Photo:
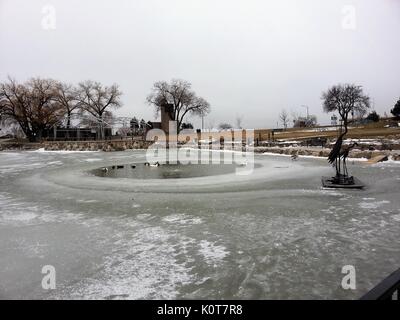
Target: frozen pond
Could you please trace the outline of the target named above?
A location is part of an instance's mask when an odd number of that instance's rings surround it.
[[[187,177],[183,179],[136,179],[120,177],[109,178],[92,175],[94,169],[122,164],[145,163],[144,151],[127,151],[116,153],[91,152],[83,153],[41,152],[0,152],[0,298],[77,299],[155,299],[160,298],[249,299],[302,299],[311,298],[355,299],[400,266],[400,165],[389,163],[370,165],[361,163],[349,164],[349,170],[369,186],[365,191],[350,191],[322,190],[320,177],[334,173],[323,159],[302,159],[293,163],[288,157],[256,155],[257,166],[251,175],[236,175],[231,169],[208,176]],[[343,265],[355,265],[358,289],[345,291],[341,287]],[[56,270],[56,289],[46,291],[41,287],[43,265],[53,265]]]
[[[149,179],[180,179],[219,175],[237,172],[236,171],[237,164],[176,164],[148,165],[141,163],[128,163],[130,164],[115,165],[99,168],[89,171],[96,176],[116,178]]]

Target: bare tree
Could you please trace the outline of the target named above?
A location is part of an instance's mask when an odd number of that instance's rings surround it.
[[[363,119],[366,115],[367,113],[367,109],[359,109],[361,110],[356,110],[351,113],[352,118],[355,120],[359,120]]]
[[[14,79],[9,78],[8,81],[0,84],[0,109],[3,116],[9,118],[18,123],[29,141],[33,142],[41,139],[44,132],[51,129],[54,125],[58,124],[64,115],[65,111],[56,99],[56,81],[51,79],[33,78],[22,84],[17,83]]]
[[[399,118],[400,116],[400,97],[399,99],[394,106],[390,111],[393,115],[394,116],[397,118]]]
[[[79,93],[77,97],[81,108],[96,118],[98,123],[99,133],[98,137],[101,139],[104,139],[104,121],[103,117],[107,109],[112,108],[117,108],[122,106],[120,99],[122,93],[119,89],[119,85],[115,84],[109,87],[105,86],[103,87],[101,83],[88,80],[87,81],[79,83],[78,91]]]
[[[1,99],[0,100],[0,127],[8,125],[7,124],[7,121],[9,118],[8,119],[5,113],[5,109],[4,111],[5,107],[1,103]],[[1,98],[1,95],[0,97]]]
[[[308,115],[308,117],[297,116],[297,117],[293,119],[293,126],[294,128],[309,127],[315,127],[317,124],[317,117],[314,115]]]
[[[128,126],[124,126],[120,128],[119,128],[117,132],[118,135],[125,137],[132,133],[132,131]]]
[[[208,119],[207,123],[206,124],[207,129],[211,131],[213,129],[214,129],[215,124],[215,120],[213,119]]]
[[[293,111],[292,109],[291,113],[291,117],[293,122],[295,122],[295,120],[301,117],[300,113],[296,111]]]
[[[220,123],[218,127],[220,130],[228,130],[233,128],[231,124],[227,123]]]
[[[236,125],[237,129],[242,129],[242,125],[243,117],[244,116],[238,115],[235,120],[236,120]]]
[[[98,128],[99,125],[98,118],[93,116],[92,114],[81,114],[79,118],[80,120],[79,125],[84,127],[93,128]],[[115,124],[115,119],[114,115],[111,111],[105,110],[102,116],[103,129],[105,127],[110,127]]]
[[[200,116],[203,116],[209,112],[210,106],[206,100],[200,97],[196,96],[195,92],[191,90],[191,84],[185,80],[173,79],[169,84],[165,81],[161,81],[154,83],[151,93],[147,97],[148,104],[154,106],[157,116],[161,109],[161,107],[167,103],[172,105],[171,118],[177,122],[178,131],[180,131],[185,118],[188,114],[192,114]]]
[[[56,98],[57,100],[62,106],[65,110],[67,119],[66,122],[66,128],[70,129],[71,123],[71,117],[74,111],[78,109],[80,105],[79,103],[78,96],[78,92],[76,88],[71,84],[61,83],[63,82],[57,82],[56,87],[57,93]]]
[[[287,129],[287,128],[289,121],[289,116],[286,110],[284,108],[279,115],[279,119],[280,119],[285,129]]]
[[[21,138],[25,137],[25,135],[20,126],[15,120],[9,117],[1,117],[1,112],[0,115],[0,136],[9,135],[10,135],[15,138]]]
[[[362,113],[370,107],[370,98],[363,93],[362,87],[352,84],[340,84],[332,87],[326,92],[322,93],[323,104],[323,108],[325,112],[331,112],[338,111],[343,123],[345,135],[348,130],[348,125],[349,115],[358,112]]]
[[[1,108],[1,104],[0,106],[0,136],[6,135],[11,133],[11,134],[15,136],[13,130],[14,132],[14,127],[19,127],[18,123],[13,119],[11,117],[7,117],[6,115],[2,113]]]

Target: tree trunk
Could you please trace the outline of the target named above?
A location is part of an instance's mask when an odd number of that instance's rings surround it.
[[[103,129],[104,125],[103,124],[102,113],[99,113],[98,124],[98,136],[99,140],[104,140],[104,127]]]
[[[24,133],[27,138],[29,142],[36,142],[36,136],[32,130],[30,128],[28,124],[22,122],[18,122],[20,126],[20,127]]]
[[[37,131],[36,139],[39,141],[42,139],[43,135],[43,129],[41,128],[40,127]]]
[[[69,110],[67,113],[67,123],[66,128],[69,129],[70,129],[71,123],[71,113]]]
[[[66,130],[66,134],[65,136],[67,140],[69,140],[70,134],[69,130],[71,126],[71,113],[69,110],[67,113],[67,119]]]
[[[27,136],[27,137],[30,143],[31,142],[36,142],[37,140],[35,135],[31,134],[30,134],[28,135]]]

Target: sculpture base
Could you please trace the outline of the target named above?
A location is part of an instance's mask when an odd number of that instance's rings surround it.
[[[341,176],[329,177],[322,177],[322,183],[323,187],[328,188],[337,188],[356,189],[363,189],[365,186],[360,180],[352,176],[348,176],[340,175]]]

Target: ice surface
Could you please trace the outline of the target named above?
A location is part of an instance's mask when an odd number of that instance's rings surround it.
[[[119,178],[110,179],[93,176],[89,172],[98,167],[118,164],[146,162],[143,150],[112,153],[66,153],[42,152],[0,152],[0,298],[87,299],[223,298],[228,299],[254,298],[258,299],[289,298],[357,298],[399,266],[400,201],[399,196],[400,166],[393,164],[367,166],[362,163],[349,163],[349,170],[367,185],[366,191],[323,190],[319,178],[333,173],[333,169],[322,160],[301,158],[295,162],[277,155],[256,155],[256,162],[259,166],[249,175],[239,176],[234,173],[186,179],[156,179],[140,180]],[[357,291],[345,291],[340,288],[342,265],[354,264],[357,271]],[[57,290],[49,291],[41,289],[41,267],[50,264],[57,269]]]

